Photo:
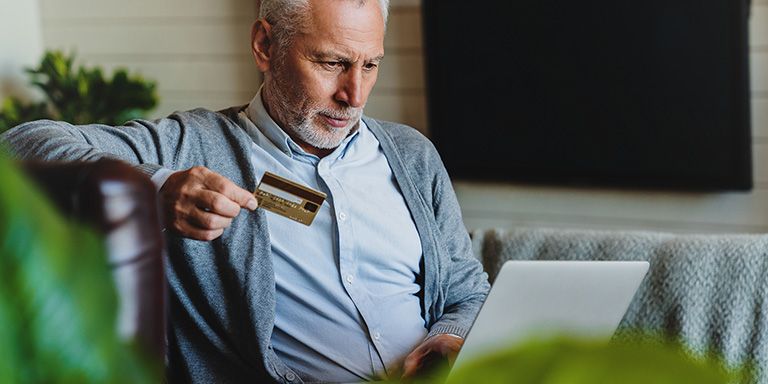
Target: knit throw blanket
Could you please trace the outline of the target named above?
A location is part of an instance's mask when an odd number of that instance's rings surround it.
[[[474,250],[493,282],[502,264],[508,260],[644,260],[650,262],[650,270],[632,302],[621,324],[621,329],[638,329],[657,332],[678,338],[690,348],[699,353],[715,350],[730,364],[737,365],[750,361],[756,365],[757,383],[768,383],[768,235],[681,235],[645,232],[623,232],[519,228],[506,230],[477,230],[472,233]]]

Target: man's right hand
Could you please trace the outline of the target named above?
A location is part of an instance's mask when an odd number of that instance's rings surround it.
[[[218,238],[231,223],[233,218],[239,214],[241,207],[254,211],[258,205],[257,201],[251,193],[239,187],[226,178],[202,166],[197,166],[184,171],[175,172],[166,180],[159,192],[166,228],[174,231],[185,237],[198,240],[209,241]]]

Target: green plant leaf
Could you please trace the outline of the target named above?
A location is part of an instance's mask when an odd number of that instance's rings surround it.
[[[13,98],[6,98],[2,105],[2,110],[0,110],[0,133],[15,126],[24,122],[50,117],[46,103],[42,103],[23,104],[20,100]]]
[[[55,210],[15,168],[5,156],[0,156],[0,174],[4,175],[0,188],[0,313],[0,382],[19,383],[128,383],[158,382],[159,363],[145,361],[132,345],[121,342],[117,335],[115,320],[117,299],[101,239],[90,231],[57,215]]]
[[[681,383],[720,384],[751,381],[742,373],[745,368],[730,369],[714,356],[696,357],[678,344],[662,340],[650,335],[636,335],[630,338],[621,338],[608,342],[562,338],[532,340],[518,347],[493,354],[469,363],[451,374],[448,384],[467,383],[499,384],[504,383],[531,384],[582,384],[605,383],[640,384],[677,384]]]
[[[142,118],[157,105],[156,83],[136,75],[132,75],[125,69],[117,69],[111,78],[105,77],[101,69],[97,67],[89,68],[84,66],[74,69],[74,55],[66,55],[58,51],[49,51],[44,54],[39,67],[26,70],[32,85],[42,90],[46,97],[43,109],[39,105],[27,106],[15,99],[14,104],[4,103],[0,116],[0,132],[21,123],[41,118],[66,121],[75,124],[101,123],[111,125],[121,125],[131,119]]]

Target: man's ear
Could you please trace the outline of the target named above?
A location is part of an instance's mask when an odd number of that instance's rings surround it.
[[[252,52],[258,69],[262,72],[267,72],[270,68],[273,47],[272,40],[271,25],[264,19],[259,19],[253,23],[251,33],[251,40]]]

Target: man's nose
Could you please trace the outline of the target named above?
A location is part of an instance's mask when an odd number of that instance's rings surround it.
[[[364,103],[362,71],[359,69],[351,68],[340,76],[338,90],[336,96],[336,100],[344,103],[353,108],[361,108]]]

